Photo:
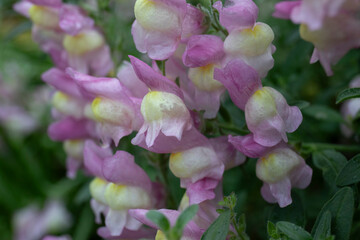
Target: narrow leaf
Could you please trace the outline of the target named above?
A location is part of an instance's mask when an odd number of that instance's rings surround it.
[[[292,240],[312,240],[310,233],[309,233],[301,227],[292,223],[283,221],[281,221],[276,224],[276,226],[277,228]]]
[[[321,240],[326,239],[326,238],[331,236],[331,215],[330,211],[325,211],[323,215],[321,217],[321,219],[320,219],[316,229],[315,228],[314,240]]]
[[[359,98],[360,96],[360,88],[349,88],[344,90],[339,93],[336,100],[336,104],[343,102],[345,100],[353,98]]]
[[[312,105],[302,110],[303,113],[320,121],[335,122],[343,122],[343,119],[339,112],[338,112],[333,109],[326,106],[320,105]]]
[[[151,210],[147,212],[146,217],[158,226],[162,232],[163,231],[165,233],[169,231],[170,227],[170,224],[166,216],[159,212],[155,210]]]
[[[221,213],[219,217],[215,220],[205,232],[202,237],[201,240],[225,240],[227,236],[229,230],[230,220],[231,210],[227,209],[222,213]]]
[[[337,177],[336,182],[337,185],[340,186],[344,186],[356,183],[360,181],[360,154],[358,154],[349,161],[347,163],[341,170]]]
[[[354,212],[354,201],[353,190],[349,187],[344,187],[339,190],[323,207],[320,212],[313,227],[312,234],[315,234],[316,230],[320,223],[323,215],[328,211],[331,213],[332,219],[331,218],[333,232],[335,235],[336,239],[345,240],[349,239],[352,224],[352,220]]]
[[[346,164],[347,163],[347,159],[340,153],[333,150],[326,150],[322,151],[316,152],[313,155],[313,159],[315,166],[322,170],[324,179],[331,185],[329,186],[334,186],[335,180],[338,174],[341,170]]]
[[[195,216],[198,210],[199,206],[197,205],[192,205],[188,207],[180,214],[180,215],[178,218],[174,227],[174,229],[181,237],[184,228],[187,223]]]

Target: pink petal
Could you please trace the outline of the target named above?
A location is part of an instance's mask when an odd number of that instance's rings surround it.
[[[249,157],[254,158],[258,158],[262,156],[268,152],[269,148],[262,145],[261,145],[255,141],[254,142],[253,134],[249,134],[245,136],[236,136],[234,137],[229,135],[228,138],[229,141],[236,149],[244,154]]]
[[[142,228],[138,230],[134,231],[133,231],[126,229],[125,228],[121,234],[122,235],[114,236],[111,235],[109,230],[106,227],[102,227],[98,229],[97,232],[99,236],[105,239],[114,240],[122,238],[129,239],[138,239],[147,238],[145,239],[155,238],[156,232],[155,230],[147,228]]]
[[[173,82],[161,74],[157,72],[148,65],[140,60],[132,56],[129,56],[130,60],[135,72],[139,79],[145,83],[152,91],[162,91],[171,93],[176,95],[183,99],[183,94],[179,87]]]
[[[90,140],[86,140],[84,146],[84,165],[87,170],[93,175],[104,179],[102,168],[103,168],[103,162],[105,158],[112,157],[112,152],[111,148],[103,148],[99,146],[94,142]]]
[[[67,68],[66,72],[71,76],[78,85],[84,94],[93,98],[97,96],[101,96],[106,97],[111,99],[124,100],[130,102],[128,94],[130,94],[126,88],[122,85],[118,79],[114,78],[108,78],[94,77],[75,71],[71,68]]]
[[[156,60],[163,60],[167,59],[175,52],[178,45],[180,41],[180,36],[173,35],[175,34],[170,34],[164,33],[157,31],[148,31],[144,29],[135,21],[134,21],[131,32],[132,32],[133,37],[137,50],[143,53],[147,53],[150,58]]]
[[[63,71],[57,68],[51,68],[51,69],[42,74],[42,80],[56,89],[62,92],[67,94],[81,99],[83,96],[78,88],[77,84],[74,81],[70,76]]]
[[[107,181],[122,185],[133,186],[138,186],[144,189],[150,193],[151,191],[151,182],[145,171],[135,163],[134,158],[132,155],[124,151],[117,151],[114,156],[108,157],[104,160],[103,165],[103,175]]]
[[[117,77],[120,81],[127,88],[128,88],[132,95],[133,96],[139,98],[143,98],[148,92],[149,91],[147,85],[138,78],[130,62],[126,61],[124,61],[117,74]]]
[[[181,39],[182,41],[186,41],[187,39],[193,35],[201,34],[205,29],[205,27],[203,24],[204,18],[204,14],[199,9],[195,7],[190,4],[187,4],[186,14],[182,24],[182,30]]]
[[[82,161],[78,159],[76,159],[72,157],[68,157],[66,160],[67,176],[68,178],[73,179],[76,177],[77,170],[81,167],[82,163]]]
[[[224,163],[225,167],[226,170],[236,166],[240,165],[245,162],[246,158],[244,154],[237,152],[230,140],[228,142],[228,137],[224,136],[220,137],[214,138],[209,139],[210,142],[219,159]],[[231,135],[229,138],[230,139]]]
[[[94,22],[91,18],[87,17],[85,12],[80,8],[74,5],[66,4],[67,5],[63,5],[60,11],[60,15],[59,24],[60,28],[68,34],[72,35],[76,35],[77,34],[84,29],[93,27],[94,23]]]
[[[217,36],[213,35],[195,35],[190,38],[187,44],[186,49],[182,57],[184,65],[188,67],[194,68],[209,65],[207,64],[215,63],[221,60],[224,55],[223,42],[221,38]]]
[[[29,18],[30,17],[29,14],[29,9],[34,5],[28,1],[24,0],[14,4],[13,7],[15,11]]]
[[[71,117],[68,117],[61,120],[51,124],[48,129],[48,134],[51,139],[55,141],[62,141],[70,139],[80,139],[89,138],[90,136],[89,130],[90,124],[89,120],[83,119],[78,120]]]
[[[51,7],[59,7],[63,4],[62,1],[63,0],[26,0],[30,2],[31,2],[36,5],[39,5]]]
[[[197,146],[201,146],[207,143],[208,140],[199,131],[192,127],[189,131],[184,132],[180,141],[175,137],[168,137],[164,135],[161,131],[158,136],[155,140],[153,145],[149,148],[145,142],[145,139],[141,139],[141,142],[135,143],[132,139],[132,143],[139,146],[152,152],[159,153],[167,153],[180,152]]]
[[[246,64],[240,59],[234,59],[227,64],[224,69],[219,69],[215,68],[214,75],[214,79],[219,81],[225,86],[229,93],[232,100],[236,106],[243,110],[245,109],[245,105],[250,97],[257,89],[261,87],[261,82],[259,77],[257,73],[253,68]]]
[[[273,17],[285,19],[289,19],[291,18],[291,14],[294,8],[301,5],[301,1],[284,1],[277,3],[275,6],[275,12],[273,13]]]
[[[230,32],[235,29],[248,28],[252,28],[255,23],[258,16],[258,8],[255,3],[251,0],[228,0],[223,8],[222,1],[218,1],[214,3],[213,7],[218,10],[221,24],[223,26]]]
[[[186,192],[189,198],[189,203],[190,205],[194,204],[198,204],[204,201],[214,199],[215,197],[214,189],[216,188],[219,182],[218,180],[207,178],[205,178],[201,180],[189,185],[187,188],[187,192]]]

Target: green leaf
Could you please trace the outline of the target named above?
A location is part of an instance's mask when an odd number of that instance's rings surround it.
[[[162,231],[165,233],[167,233],[168,232],[170,228],[170,224],[168,219],[167,219],[165,215],[155,210],[149,210],[146,215],[147,218],[157,225],[160,229]]]
[[[360,154],[358,154],[349,161],[347,163],[341,170],[336,179],[336,184],[339,186],[344,186],[356,183],[360,181]]]
[[[312,240],[312,238],[310,234],[301,227],[292,223],[284,221],[281,221],[276,224],[276,226],[277,228],[292,240]]]
[[[312,233],[314,235],[322,219],[324,214],[328,211],[330,212],[332,217],[331,219],[333,232],[335,233],[335,238],[341,240],[345,240],[349,239],[352,224],[352,220],[354,212],[354,201],[353,190],[349,187],[344,187],[339,190],[323,207],[320,212],[317,218],[313,228]]]
[[[275,224],[270,221],[268,221],[267,228],[268,236],[270,237],[277,238],[278,235],[276,226],[275,225]]]
[[[359,98],[360,96],[360,88],[349,88],[344,90],[339,93],[336,100],[336,104],[343,102],[345,100],[353,98]]]
[[[80,216],[79,217],[76,222],[77,222],[73,239],[81,240],[85,240],[89,239],[92,232],[95,224],[93,219],[94,219],[92,211],[88,205],[83,208],[83,209]]]
[[[205,232],[202,237],[201,240],[225,240],[227,236],[229,229],[231,212],[230,209],[226,209],[223,213],[221,213],[219,217],[215,220]]]
[[[172,229],[177,237],[181,237],[182,235],[183,230],[185,226],[196,214],[198,210],[199,206],[197,205],[192,205],[188,207],[180,214],[180,215],[177,220],[175,225],[173,229]]]
[[[307,115],[320,121],[335,122],[343,122],[343,119],[339,112],[333,109],[326,106],[320,105],[313,105],[303,109],[303,113]]]
[[[316,230],[315,228],[314,240],[323,240],[331,236],[331,215],[330,211],[325,211],[323,215],[321,217],[318,224]]]
[[[313,155],[313,160],[316,167],[322,170],[324,179],[325,179],[327,183],[331,186],[335,186],[335,181],[338,174],[341,170],[346,164],[347,163],[347,159],[340,153],[333,150],[325,150],[323,151],[315,152]]]

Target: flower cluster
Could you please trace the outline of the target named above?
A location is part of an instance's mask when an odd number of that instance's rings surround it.
[[[182,0],[137,0],[134,7],[135,20],[132,26],[132,33],[137,50],[147,54],[152,61],[152,66],[130,55],[130,62],[125,61],[114,78],[106,77],[113,66],[104,36],[80,7],[56,1],[24,0],[15,5],[15,9],[33,21],[33,38],[46,53],[50,54],[56,66],[43,74],[42,79],[55,89],[52,99],[53,115],[56,120],[47,130],[52,140],[63,141],[67,158],[68,176],[75,177],[77,169],[81,167],[90,175],[95,177],[90,186],[91,206],[96,216],[96,222],[101,223],[101,214],[105,216],[105,226],[97,231],[103,238],[141,238],[155,236],[159,239],[165,234],[142,226],[145,224],[158,229],[146,216],[147,210],[155,208],[168,217],[172,226],[185,206],[199,204],[199,210],[195,218],[184,228],[183,239],[199,239],[203,233],[217,217],[217,204],[222,198],[222,180],[224,171],[244,163],[246,157],[257,158],[256,175],[264,182],[261,192],[266,201],[285,207],[291,203],[291,187],[304,188],[310,184],[312,171],[302,158],[287,143],[287,134],[295,131],[302,122],[302,115],[298,107],[289,106],[282,94],[273,88],[262,86],[261,79],[267,76],[274,64],[274,33],[269,25],[257,21],[258,9],[253,0],[229,0],[223,5],[221,1],[214,2],[209,13]],[[160,183],[151,181],[144,170],[135,163],[134,156],[124,151],[113,151],[123,137],[138,132],[130,142],[156,154],[169,154],[169,170],[180,179],[180,186],[186,190],[182,203],[177,210],[164,209],[165,188]],[[208,136],[204,129],[207,119],[215,119],[221,105],[221,98],[227,91],[236,106],[244,112],[248,129],[251,133],[245,136]],[[209,24],[216,17],[216,25]]]

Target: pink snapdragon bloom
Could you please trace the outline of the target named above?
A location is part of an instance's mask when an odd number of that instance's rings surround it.
[[[220,37],[212,35],[193,35],[189,40],[186,46],[182,59],[185,66],[189,67],[189,69],[186,77],[180,75],[181,87],[192,100],[187,102],[187,104],[190,108],[198,111],[205,110],[204,117],[207,118],[214,118],[219,110],[220,104],[220,98],[225,89],[221,83],[213,78],[213,75],[215,67],[221,67],[222,62],[224,55],[223,42]]]
[[[23,107],[17,105],[13,105],[3,104],[0,101],[0,121],[1,125],[5,127],[13,136],[24,136],[34,131],[38,126],[38,124],[35,118],[30,115]]]
[[[62,43],[64,36],[63,32],[59,26],[59,13],[62,6],[63,5],[61,0],[57,1],[51,1],[41,0],[37,1],[33,0],[22,0],[14,5],[14,10],[28,18],[33,22],[32,33],[33,40],[40,45],[41,49],[46,53],[50,54],[56,66],[60,68],[65,68],[68,64],[65,52],[63,50]]]
[[[75,82],[71,77],[61,70],[56,68],[53,68],[43,73],[42,77],[43,81],[58,90],[53,94],[52,99],[53,113],[58,120],[50,125],[48,129],[48,134],[51,139],[55,141],[63,141],[64,149],[67,155],[66,166],[67,164],[67,176],[70,178],[74,178],[78,169],[82,166],[83,158],[83,152],[84,140],[90,138],[97,136],[93,133],[94,122],[87,116],[85,109],[89,103],[89,99],[84,96]]]
[[[117,145],[122,137],[130,134],[134,130],[139,130],[143,122],[140,112],[140,103],[141,99],[131,98],[131,93],[117,78],[102,78],[94,77],[74,71],[71,69],[67,69],[68,74],[72,77],[79,87],[80,91],[92,101],[91,106],[88,112],[89,116],[96,121],[96,131],[102,140],[104,144],[110,144],[111,140]]]
[[[275,51],[275,47],[272,43],[274,38],[274,34],[270,26],[266,24],[261,22],[257,22],[253,27],[244,29],[237,29],[232,31],[227,37],[224,42],[224,49],[226,54],[227,62],[233,59],[241,59],[247,64],[254,68],[258,73],[261,78],[265,77],[274,64],[274,60],[272,55]]]
[[[231,61],[233,59],[240,59],[257,70],[261,78],[265,77],[274,64],[274,60],[272,55],[275,51],[275,46],[271,44],[274,38],[274,34],[270,26],[261,22],[256,22],[258,15],[258,9],[254,2],[250,0],[228,0],[223,7],[221,1],[218,1],[212,6],[219,11],[220,23],[227,29],[229,33],[224,42],[224,50],[226,54],[225,62]]]
[[[139,221],[151,227],[152,228],[158,229],[155,239],[166,239],[164,233],[150,220],[146,217],[148,210],[142,209],[131,209],[133,210],[129,210],[129,214]],[[186,224],[184,228],[182,238],[180,239],[187,240],[196,240],[200,239],[205,230],[205,229],[198,228],[200,227],[192,220]],[[176,221],[179,216],[181,212],[176,210],[160,209],[157,211],[165,215],[169,221],[171,226],[175,225]]]
[[[278,203],[280,207],[285,207],[292,203],[291,194],[291,188],[294,187],[302,189],[306,188],[310,184],[312,175],[312,169],[305,163],[304,159],[288,147],[286,143],[282,142],[272,147],[266,147],[259,144],[254,140],[254,134],[250,134],[245,136],[229,136],[228,139],[231,144],[238,150],[247,156],[253,158],[259,158],[256,167],[256,176],[264,182],[264,183],[261,189],[261,194],[265,200],[271,203]]]
[[[193,128],[191,115],[183,101],[183,94],[180,88],[175,83],[163,76],[158,72],[137,58],[130,56],[132,65],[139,79],[145,83],[150,90],[144,97],[141,103],[141,113],[144,119],[144,123],[136,136],[132,141],[133,144],[137,145],[144,141],[148,148],[152,147],[160,134],[169,137],[175,137],[177,141],[181,141],[183,134]]]
[[[314,44],[315,49],[311,58],[310,63],[320,61],[327,75],[332,75],[331,65],[336,64],[349,50],[360,47],[360,21],[357,16],[360,10],[360,5],[359,1],[353,0],[337,0],[319,1],[303,0],[301,1],[284,1],[276,4],[274,15],[275,17],[291,19],[295,23],[300,24],[300,36],[305,40]]]
[[[65,33],[63,44],[67,57],[68,62],[68,66],[80,72],[97,76],[106,76],[113,67],[113,63],[111,57],[110,48],[106,43],[103,35],[99,30],[95,28],[93,20],[87,16],[85,14],[80,8],[74,5],[65,5],[61,8],[60,15],[59,26]]]
[[[306,188],[310,184],[312,175],[312,170],[305,162],[303,158],[287,147],[279,147],[269,152],[258,159],[256,167],[256,174],[259,179],[261,179],[264,183],[261,189],[261,194],[265,200],[271,203],[278,203],[280,207],[285,207],[291,204],[292,201],[291,196],[291,188],[294,187],[302,189]]]
[[[343,134],[347,137],[351,137],[353,135],[353,131],[352,127],[353,119],[356,117],[360,110],[360,98],[351,98],[353,99],[346,100],[343,104],[341,108],[341,113],[347,125],[343,124],[341,126],[341,130]],[[350,88],[360,88],[360,76],[356,76],[350,83]]]
[[[252,28],[255,24],[256,20],[258,16],[258,8],[255,3],[251,0],[227,0],[224,6],[221,1],[216,1],[213,5],[214,8],[218,10],[220,23],[223,26],[230,32],[236,29],[247,28]]]
[[[153,188],[151,181],[143,169],[136,164],[132,155],[123,151],[117,151],[114,156],[110,148],[103,148],[98,146],[92,141],[85,142],[84,153],[85,166],[91,174],[97,177],[90,183],[90,191],[92,198],[91,205],[96,217],[96,222],[100,223],[101,220],[100,215],[102,212],[105,216],[105,224],[107,228],[112,236],[121,236],[124,229],[135,231],[141,228],[141,223],[128,215],[128,209],[139,208],[150,209],[148,208],[157,207],[157,201],[156,197],[161,188]]]
[[[169,58],[175,51],[178,45],[181,41],[186,41],[186,39],[192,35],[201,33],[203,29],[202,25],[203,16],[202,12],[189,4],[184,0],[137,0],[134,9],[136,19],[132,27],[132,33],[136,47],[140,52],[148,54],[151,59],[162,60]]]
[[[286,99],[275,89],[268,87],[262,87],[261,82],[257,73],[254,69],[240,60],[233,60],[228,63],[224,69],[215,69],[214,78],[222,82],[227,89],[233,102],[241,109],[245,110],[245,117],[248,128],[254,135],[254,140],[261,145],[268,147],[274,146],[283,140],[287,143],[287,132],[293,132],[298,128],[302,121],[302,115],[298,107],[295,106],[291,107],[287,104]]]
[[[180,179],[181,187],[187,189],[187,194],[190,204],[197,204],[207,200],[214,199],[215,195],[214,191],[222,177],[224,169],[224,164],[218,156],[209,142],[206,145],[194,147],[180,152],[171,153],[169,161],[169,167],[173,174]]]
[[[39,209],[39,207],[35,205],[31,205],[19,210],[15,213],[13,218],[14,228],[14,240],[36,240],[40,239],[46,234],[57,232],[65,230],[70,227],[72,221],[72,217],[65,208],[64,204],[62,202],[55,200],[50,200],[46,202],[44,209]]]
[[[63,4],[62,1],[28,0],[24,0],[14,5],[14,9],[21,14],[31,19],[34,24],[33,29],[33,40],[38,43],[44,52],[50,54],[55,64],[59,68],[64,69],[69,66],[81,72],[98,76],[105,76],[113,67],[109,48],[105,41],[103,34],[94,26],[94,21],[86,15],[84,11],[75,5],[67,4]]]

